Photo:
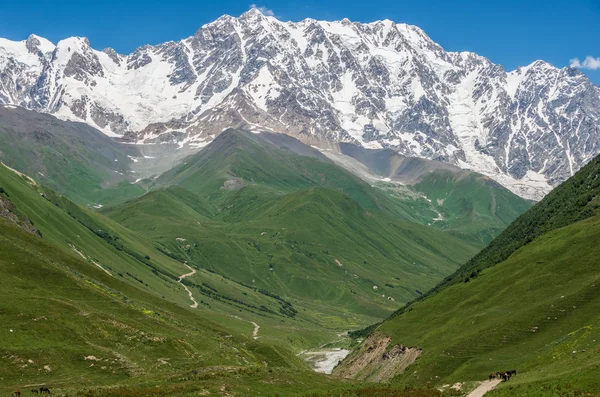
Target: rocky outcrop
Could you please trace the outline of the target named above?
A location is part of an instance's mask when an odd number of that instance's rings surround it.
[[[30,219],[20,213],[17,208],[12,202],[9,198],[8,193],[3,189],[5,188],[0,187],[0,218],[1,218],[11,223],[15,224],[25,231],[36,236],[41,237],[41,233],[34,226]]]
[[[374,382],[385,382],[390,380],[403,372],[410,365],[414,362],[421,353],[421,349],[414,347],[408,347],[401,345],[395,345],[390,349],[388,349],[392,338],[381,336],[376,334],[372,334],[364,341],[358,349],[344,360],[334,369],[333,374],[342,377]]]

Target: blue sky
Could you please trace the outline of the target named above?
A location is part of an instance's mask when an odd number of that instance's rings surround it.
[[[474,51],[509,69],[541,59],[560,67],[567,66],[572,59],[579,58],[578,65],[596,85],[600,85],[600,0],[557,0],[553,1],[513,0],[434,0],[430,1],[378,0],[361,1],[343,0],[255,0],[258,6],[271,11],[280,19],[297,21],[308,17],[318,19],[336,20],[346,17],[354,21],[366,22],[387,18],[394,21],[417,25],[448,51]],[[177,40],[191,35],[200,27],[224,14],[237,16],[250,8],[251,1],[229,0],[208,1],[204,0],[106,0],[102,1],[70,0],[30,0],[26,1],[6,1],[0,8],[0,37],[21,41],[33,32],[54,42],[69,36],[87,36],[94,48],[114,47],[119,53],[127,53],[144,44],[155,44],[170,40]]]

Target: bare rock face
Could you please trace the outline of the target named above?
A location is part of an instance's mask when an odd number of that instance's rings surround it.
[[[388,350],[392,338],[381,336],[376,334],[372,334],[363,342],[358,350],[339,364],[334,370],[332,374],[342,377],[374,382],[383,382],[388,381],[400,374],[410,365],[414,362],[421,353],[421,349],[414,347],[410,348],[402,345],[395,345]]]
[[[18,210],[14,204],[10,201],[8,193],[3,189],[5,188],[0,187],[0,218],[5,220],[18,226],[25,231],[36,236],[41,237],[41,233],[36,229],[30,219],[22,215]]]
[[[113,49],[93,50],[86,38],[68,38],[55,45],[35,35],[20,43],[0,39],[0,103],[13,104],[90,124],[108,134],[146,143],[210,141],[229,126],[285,133],[311,144],[349,142],[369,148],[390,148],[403,155],[435,159],[487,174],[523,197],[538,199],[567,178],[600,152],[600,89],[577,70],[569,68],[558,69],[541,60],[509,72],[477,54],[447,52],[417,27],[385,20],[366,24],[346,20],[332,22],[320,21],[282,22],[253,9],[238,17],[224,16],[198,30],[194,35],[181,41],[140,47],[130,55],[119,55]]]

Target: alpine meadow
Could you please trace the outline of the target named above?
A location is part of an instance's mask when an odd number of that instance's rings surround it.
[[[348,13],[365,12],[359,21],[305,18],[314,5],[282,8],[288,17],[256,4],[236,18],[226,14],[240,7],[237,0],[202,6],[185,1],[183,7],[207,21],[191,36],[122,52],[126,41],[178,36],[166,26],[153,26],[153,36],[133,14],[126,35],[111,48],[97,50],[92,39],[64,35],[82,30],[81,22],[100,10],[112,27],[131,4],[96,4],[68,10],[75,19],[49,21],[49,4],[34,2],[5,10],[8,23],[0,32],[0,69],[0,396],[42,395],[91,397],[204,396],[392,397],[600,396],[600,87],[593,83],[595,58],[574,59],[562,69],[539,59],[510,70],[474,52],[448,52],[418,27],[388,19],[365,22],[376,8],[397,20],[399,12],[422,12],[429,25],[441,22],[439,7],[431,5],[347,5]],[[444,44],[457,49],[470,40],[465,9],[464,34],[449,28]],[[338,15],[345,7],[334,3],[320,6],[315,15]],[[32,20],[18,28],[9,15],[32,12]],[[48,33],[53,41],[34,34],[14,40],[25,27]],[[148,13],[170,13],[160,2],[146,5]],[[89,23],[90,38],[110,31]],[[490,43],[487,54],[504,53]],[[66,5],[52,2],[58,16]],[[214,11],[224,15],[211,22]]]

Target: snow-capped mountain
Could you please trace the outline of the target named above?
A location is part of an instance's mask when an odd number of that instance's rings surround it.
[[[242,125],[286,133],[319,147],[329,141],[358,143],[368,148],[390,147],[406,155],[442,160],[489,175],[523,197],[538,199],[600,152],[600,89],[578,71],[570,68],[559,69],[542,61],[509,72],[477,54],[446,52],[417,27],[385,20],[372,23],[354,23],[346,19],[334,22],[319,21],[283,22],[252,9],[238,17],[224,16],[198,30],[195,35],[180,41],[142,47],[126,56],[109,49],[94,51],[86,38],[68,38],[55,45],[34,34],[21,43],[0,39],[0,103],[12,104],[87,123],[109,134],[147,143],[158,143],[176,140],[182,145],[203,146],[227,127]]]

